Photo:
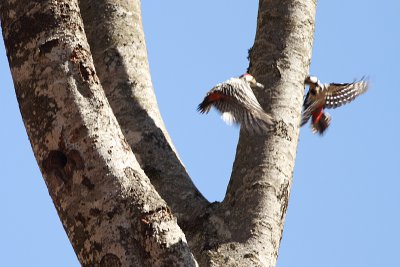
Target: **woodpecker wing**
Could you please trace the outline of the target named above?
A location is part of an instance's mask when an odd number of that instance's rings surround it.
[[[307,93],[303,105],[303,110],[301,116],[302,116],[301,119],[300,127],[306,124],[312,116],[313,111],[319,106],[321,106],[321,105],[320,101],[310,101],[309,97],[309,93]]]
[[[366,79],[362,79],[356,82],[350,83],[331,83],[325,85],[325,103],[324,108],[336,108],[348,103],[354,100],[358,96],[367,91],[369,83]]]
[[[229,124],[235,123],[240,124],[249,132],[256,132],[260,133],[274,123],[273,122],[272,117],[263,110],[248,83],[242,79],[238,78],[233,78],[225,82],[217,85],[208,92],[202,103],[199,104],[198,110],[202,113],[207,113],[210,109],[212,105],[220,112],[222,113],[222,119]]]

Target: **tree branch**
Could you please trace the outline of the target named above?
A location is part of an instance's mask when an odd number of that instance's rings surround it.
[[[83,266],[193,266],[197,265],[189,249],[184,235],[167,205],[155,190],[136,160],[120,129],[104,94],[94,68],[90,51],[84,32],[77,0],[21,1],[8,0],[0,3],[0,12],[2,29],[17,96],[24,122],[37,160],[56,208],[69,238],[80,261]]]
[[[158,107],[151,80],[147,57],[146,45],[142,26],[140,0],[126,1],[104,0],[81,0],[80,4],[86,32],[92,51],[96,69],[111,106],[127,140],[136,156],[141,166],[157,190],[170,206],[181,223],[195,218],[204,208],[208,203],[194,185],[179,158],[163,123]]]
[[[260,0],[255,43],[250,52],[250,61],[249,72],[253,74],[257,80],[265,85],[265,89],[256,91],[257,96],[266,111],[271,112],[277,121],[275,128],[265,136],[250,136],[245,132],[241,131],[231,178],[224,200],[207,219],[207,223],[212,225],[208,238],[202,240],[203,244],[208,244],[208,252],[197,255],[200,265],[217,266],[275,266],[289,197],[298,140],[300,115],[304,90],[304,80],[308,72],[312,47],[316,4],[315,0]]]
[[[0,11],[3,33],[21,112],[36,158],[43,174],[51,196],[68,235],[83,266],[196,266],[196,262],[188,248],[187,242],[168,206],[158,194],[153,185],[168,202],[184,226],[194,252],[202,266],[275,266],[289,196],[299,131],[299,122],[305,77],[308,73],[314,30],[315,0],[260,0],[256,39],[250,54],[249,70],[265,87],[264,91],[255,91],[261,103],[277,120],[276,127],[266,136],[249,136],[241,132],[231,179],[224,202],[209,205],[194,186],[177,155],[160,116],[151,83],[142,26],[139,1],[98,1],[80,0],[99,78],[96,74],[81,20],[77,0],[16,2],[9,0],[1,2]],[[101,81],[118,121],[113,114],[99,82]]]

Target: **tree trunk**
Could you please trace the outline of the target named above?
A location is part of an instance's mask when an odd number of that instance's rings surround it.
[[[313,37],[316,2],[312,0],[260,0],[255,43],[250,52],[250,71],[266,88],[255,92],[265,110],[272,113],[278,124],[265,136],[250,137],[241,132],[230,182],[223,202],[209,204],[194,186],[178,156],[161,119],[152,87],[140,14],[140,1],[90,0],[72,1],[7,1],[0,3],[0,14],[8,58],[23,119],[37,160],[58,213],[82,266],[197,266],[196,258],[201,266],[275,266],[288,202],[298,139],[300,115],[305,77],[308,73]],[[178,226],[175,216],[185,233]]]
[[[308,73],[314,32],[315,1],[291,1],[260,0],[259,8],[257,30],[254,46],[249,52],[250,59],[249,73],[253,73],[257,80],[265,85],[264,91],[260,90],[256,93],[265,110],[272,113],[277,122],[274,129],[267,135],[256,138],[249,138],[245,133],[241,132],[230,182],[223,204],[224,209],[229,209],[233,211],[228,220],[236,222],[232,227],[232,231],[239,233],[236,237],[237,240],[244,240],[254,246],[250,254],[262,266],[275,266],[288,203],[299,135],[299,125],[304,88],[304,79]],[[234,207],[241,207],[240,210]]]
[[[145,39],[142,25],[140,4],[139,0],[122,1],[108,0],[80,0],[80,6],[86,32],[93,56],[98,76],[115,115],[126,138],[141,166],[157,190],[171,207],[181,224],[195,217],[208,203],[193,184],[177,154],[160,115],[150,76]]]
[[[179,266],[197,266],[189,249],[184,235],[166,203],[160,197],[139,165],[121,131],[105,96],[94,68],[90,51],[84,32],[77,1],[16,2],[11,0],[3,3],[1,7],[2,27],[13,78],[20,108],[32,147],[58,213],[79,260],[83,266],[167,266],[173,263]]]
[[[247,132],[241,131],[232,173],[225,198],[221,204],[217,206],[207,222],[213,230],[207,237],[207,245],[213,248],[198,258],[200,265],[209,266],[275,266],[277,258],[289,196],[298,140],[300,116],[304,90],[304,79],[308,73],[313,39],[316,2],[311,0],[302,1],[286,0],[260,0],[257,24],[257,31],[254,45],[249,52],[250,63],[249,72],[255,76],[257,81],[265,85],[264,89],[255,92],[265,110],[272,113],[277,122],[273,130],[262,136],[248,136]]]

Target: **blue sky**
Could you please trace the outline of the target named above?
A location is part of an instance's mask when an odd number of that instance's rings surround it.
[[[335,267],[340,266],[400,266],[398,255],[400,234],[399,226],[400,178],[399,104],[400,90],[398,83],[400,55],[399,15],[400,3],[394,0],[370,1],[334,1],[318,1],[315,38],[310,72],[325,82],[348,82],[367,74],[371,81],[370,91],[349,105],[330,112],[332,120],[331,126],[322,138],[312,134],[307,125],[301,131],[293,183],[285,227],[277,266]],[[238,128],[225,125],[215,111],[205,116],[196,113],[196,107],[206,92],[215,84],[243,73],[247,67],[247,52],[254,40],[258,1],[159,1],[143,1],[143,17],[153,81],[160,109],[170,134],[191,176],[204,195],[212,202],[223,198],[230,174],[238,137]],[[2,125],[0,133],[0,210],[0,253],[4,266],[80,266],[56,213],[35,160],[21,119],[2,41],[0,48],[0,121]]]

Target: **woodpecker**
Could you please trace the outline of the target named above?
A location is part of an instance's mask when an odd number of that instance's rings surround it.
[[[273,123],[272,117],[263,110],[252,90],[252,88],[265,88],[262,84],[258,83],[252,75],[247,73],[238,77],[232,78],[222,83],[218,84],[209,91],[202,102],[198,106],[197,110],[201,113],[208,113],[213,105],[222,114],[222,118],[226,123],[230,125],[233,123],[240,124],[249,133],[256,133],[260,134],[266,131]]]
[[[309,85],[309,90],[304,100],[303,107],[301,125],[302,126],[307,123],[311,116],[313,121],[311,123],[313,132],[322,135],[329,125],[331,118],[329,114],[324,112],[324,108],[336,108],[352,101],[361,94],[367,91],[368,87],[368,81],[363,78],[361,80],[350,83],[329,83],[323,84],[314,76],[308,76],[305,81],[305,85]]]

